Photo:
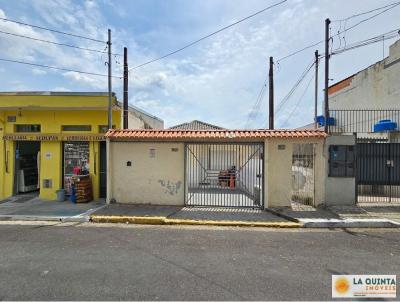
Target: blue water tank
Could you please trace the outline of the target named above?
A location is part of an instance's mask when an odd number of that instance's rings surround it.
[[[373,130],[375,132],[380,132],[393,131],[397,129],[397,123],[390,120],[381,120],[376,124],[374,125]]]
[[[322,116],[317,116],[316,121],[317,122],[319,126],[325,126],[325,116],[321,115]],[[333,117],[329,117],[328,119],[328,123],[326,123],[330,126],[336,125],[335,124],[335,119]]]

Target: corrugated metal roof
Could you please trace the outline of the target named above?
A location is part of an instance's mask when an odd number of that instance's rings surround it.
[[[125,130],[111,130],[105,135],[112,140],[127,140],[131,141],[140,140],[156,140],[179,141],[192,139],[199,140],[207,140],[211,139],[222,140],[261,140],[267,138],[322,138],[327,136],[323,131],[317,130],[268,130],[264,129],[254,130],[174,130],[168,129],[164,130],[144,129],[127,129]]]
[[[224,129],[224,128],[211,124],[202,121],[196,120],[192,120],[194,121],[184,123],[174,126],[173,126],[168,129],[185,130],[220,130]]]

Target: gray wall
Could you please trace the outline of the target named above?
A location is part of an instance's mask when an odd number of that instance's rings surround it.
[[[355,177],[328,177],[329,170],[329,166],[328,162],[329,158],[329,145],[355,145],[356,141],[355,136],[351,135],[333,135],[326,138],[324,151],[324,155],[327,163],[325,173],[326,171],[325,180],[325,196],[324,203],[327,205],[354,205],[356,202],[355,198],[356,196],[356,188]]]

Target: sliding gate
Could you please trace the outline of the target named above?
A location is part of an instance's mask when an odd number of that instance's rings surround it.
[[[357,173],[356,177],[357,185],[357,201],[360,203],[400,203],[400,143],[357,143]]]
[[[263,208],[264,192],[263,161],[264,145],[261,143],[218,143],[214,144],[208,143],[190,143],[185,145],[185,184],[186,192],[185,205],[190,206],[229,207],[242,207]]]

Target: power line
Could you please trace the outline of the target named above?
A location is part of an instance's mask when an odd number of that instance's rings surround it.
[[[104,41],[103,41],[89,37],[71,33],[69,33],[57,30],[44,27],[30,24],[19,21],[14,20],[0,17],[0,20],[7,21],[5,22],[10,22],[39,29],[49,31],[55,33],[66,35],[78,38],[89,40],[94,42],[103,43],[103,44],[108,42]]]
[[[42,42],[56,45],[68,47],[77,49],[87,51],[105,54],[108,52],[89,48],[82,47],[74,45],[56,42],[32,37],[18,34],[7,32],[0,30],[0,33],[4,34],[18,37],[33,40],[38,42]],[[116,56],[121,56],[121,54],[112,54]]]
[[[139,68],[152,63],[158,61],[175,54],[192,46],[208,38],[217,34],[238,24],[249,19],[270,9],[277,6],[282,4],[288,0],[283,0],[279,2],[267,7],[248,16],[233,23],[218,30],[198,39],[176,50],[170,52],[157,58],[151,60],[130,68],[129,71],[132,70]]]
[[[384,6],[379,7],[371,10],[360,13],[353,15],[350,16],[343,19],[333,20],[330,22],[340,22],[347,21],[353,18],[354,18],[367,14],[383,9],[389,7],[400,4],[400,2],[395,2],[388,4]]]
[[[305,89],[295,105],[293,109],[289,114],[284,122],[283,124],[282,122],[282,126],[285,126],[290,119],[296,111],[298,108],[305,95],[308,90],[309,87],[311,83],[314,78],[315,75],[313,75],[310,79],[305,88]]]
[[[308,65],[294,85],[288,93],[278,105],[276,111],[275,109],[275,114],[277,114],[283,107],[294,93],[304,79],[310,71],[313,66],[314,66],[315,62],[314,58],[313,61]]]
[[[395,38],[399,36],[400,34],[400,29],[397,29],[371,38],[357,42],[348,45],[342,48],[337,49],[331,53],[333,54],[331,55],[336,55],[351,50],[361,47],[362,47],[379,42],[383,40],[386,40]]]
[[[394,8],[400,5],[400,2],[398,2],[398,3],[384,10],[369,17],[360,21],[352,26],[343,30],[344,31],[339,32],[333,36],[331,37],[333,37],[337,36],[354,28],[359,25],[372,19]]]
[[[400,2],[395,2],[397,3],[394,3],[388,8],[380,12],[360,21],[354,25],[342,31],[340,31],[336,34],[331,37],[331,38],[335,37],[352,29],[359,25],[376,17],[400,5]],[[314,43],[310,45],[306,46],[287,55],[283,57],[278,59],[276,62],[278,63],[303,51],[316,46],[324,42],[324,40],[320,40],[320,41]],[[376,9],[372,11],[374,11],[387,7],[387,6]],[[351,18],[353,17],[352,15]]]
[[[106,74],[102,74],[90,72],[82,71],[78,70],[70,69],[59,67],[46,65],[34,63],[27,62],[15,60],[0,58],[0,61],[15,63],[33,66],[51,69],[65,71],[71,72],[96,76],[108,77],[108,75]],[[123,77],[113,76],[111,77],[120,79]]]
[[[256,118],[258,114],[260,108],[261,102],[265,94],[268,77],[264,80],[264,81],[260,91],[257,96],[256,101],[253,106],[247,117],[247,120],[245,125],[245,129],[247,129],[249,127],[251,118]]]

